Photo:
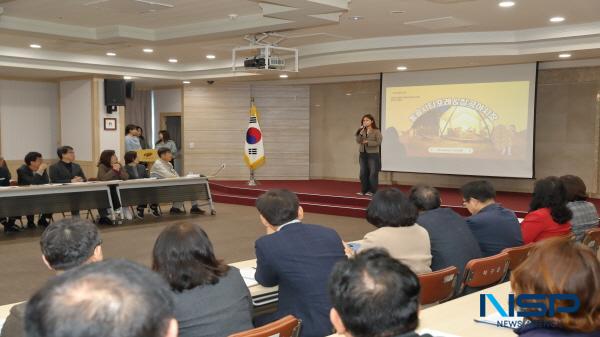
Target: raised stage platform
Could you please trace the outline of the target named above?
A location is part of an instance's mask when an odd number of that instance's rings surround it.
[[[214,181],[210,182],[211,191],[214,201],[218,202],[253,206],[257,197],[266,191],[273,188],[285,188],[296,192],[305,211],[317,213],[364,218],[366,208],[371,198],[355,194],[360,190],[360,183],[330,180],[268,180],[260,181],[258,186],[248,186],[246,181]],[[524,217],[528,210],[531,194],[527,193],[505,192],[497,192],[497,201],[506,207],[515,211],[518,217]],[[444,207],[450,207],[460,214],[466,216],[470,214],[462,205],[462,199],[457,189],[449,188],[439,188]],[[407,193],[411,186],[391,185],[383,185],[379,188],[396,187]],[[600,200],[590,200],[598,207]]]

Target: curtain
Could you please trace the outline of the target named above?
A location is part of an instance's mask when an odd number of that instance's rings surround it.
[[[152,147],[151,141],[152,137],[152,129],[151,90],[135,90],[133,99],[126,99],[125,106],[125,124],[132,124],[140,126],[143,130],[143,135],[150,147]]]

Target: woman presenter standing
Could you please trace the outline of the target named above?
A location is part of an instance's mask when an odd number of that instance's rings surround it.
[[[360,170],[361,192],[356,194],[372,196],[377,191],[378,185],[378,176],[381,164],[380,161],[380,147],[382,140],[382,135],[380,131],[377,127],[373,115],[367,114],[361,118],[361,127],[355,132],[356,141],[359,145],[359,158]]]

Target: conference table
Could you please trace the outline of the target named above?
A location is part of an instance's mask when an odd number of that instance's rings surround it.
[[[112,199],[110,191],[111,187],[116,188],[116,196],[121,205],[126,206],[167,203],[181,201],[199,200],[206,201],[198,206],[209,205],[211,214],[216,213],[212,200],[207,176],[188,176],[183,177],[160,179],[152,178],[131,180],[97,181],[74,183],[0,187],[0,218],[47,213],[60,213],[75,210],[110,209],[114,220],[115,216],[113,209],[116,200]]]
[[[109,186],[118,183],[117,181],[98,181],[92,182],[22,186],[12,186],[0,188],[0,218],[7,217],[19,217],[23,215],[30,215],[46,213],[54,213],[69,212],[73,210],[102,209],[113,209],[113,202],[111,198]]]
[[[210,188],[207,177],[194,175],[175,178],[158,179],[152,178],[120,181],[116,187],[121,206],[129,206],[189,201],[193,200],[206,201],[198,204],[201,206],[208,205],[212,215],[216,214],[211,195]]]

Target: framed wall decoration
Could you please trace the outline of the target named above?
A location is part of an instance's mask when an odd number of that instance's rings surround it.
[[[117,130],[117,119],[115,118],[104,118],[104,130]]]

